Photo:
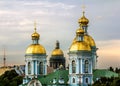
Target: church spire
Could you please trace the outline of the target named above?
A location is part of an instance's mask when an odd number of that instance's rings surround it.
[[[82,11],[84,14],[85,10],[85,5],[82,5]]]
[[[83,26],[87,26],[89,22],[89,21],[85,16],[85,5],[83,3],[82,8],[82,13],[83,15],[82,16],[78,21],[79,24]]]
[[[30,36],[32,36],[33,44],[38,44],[39,38],[40,36],[38,32],[37,34],[36,27],[36,22],[34,22],[34,33]]]
[[[85,16],[85,5],[82,5],[82,16],[78,21],[80,27],[81,25],[87,35],[87,29],[89,21]]]
[[[89,21],[85,16],[85,11],[83,11],[83,15],[78,21],[78,22],[80,25],[81,26],[88,26]]]

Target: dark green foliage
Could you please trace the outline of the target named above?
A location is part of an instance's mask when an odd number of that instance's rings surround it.
[[[116,73],[120,73],[120,68],[117,68],[116,66],[115,71]]]
[[[108,70],[113,72],[120,73],[120,68],[117,68],[116,66],[115,71],[113,67],[109,67]]]
[[[17,86],[23,83],[22,82],[23,77],[18,75],[15,71],[16,70],[10,70],[12,71],[7,71],[2,75],[0,77],[0,86]]]
[[[113,67],[109,67],[109,70],[113,72],[114,72],[114,68]]]
[[[120,78],[119,77],[115,78],[113,77],[109,78],[103,77],[102,78],[95,82],[92,86],[120,86]]]
[[[10,83],[10,86],[17,86],[17,82],[15,81],[14,81]]]

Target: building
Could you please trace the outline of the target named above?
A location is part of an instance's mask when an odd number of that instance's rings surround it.
[[[32,38],[32,44],[30,44],[26,50],[25,59],[25,77],[23,81],[23,84],[27,83],[33,79],[36,78],[38,78],[38,76],[45,75],[47,74],[47,62],[46,57],[47,57],[45,48],[40,44],[39,45],[39,40],[40,36],[37,32],[36,30],[36,26],[35,25],[34,32],[31,36]]]
[[[60,67],[66,68],[65,67],[65,61],[66,63],[63,51],[60,49],[60,45],[59,41],[56,41],[56,46],[54,50],[53,50],[49,61],[50,63],[50,67],[54,67],[52,68],[57,69]]]
[[[88,35],[87,28],[89,21],[84,15],[84,11],[83,14],[83,16],[79,19],[78,24],[79,22],[80,26],[76,31],[76,36],[73,41],[73,42],[70,47],[69,51],[68,55],[69,53],[69,61],[70,59],[69,68],[69,82],[70,86],[85,86],[92,85],[93,71],[95,63],[93,62],[97,62],[93,60],[95,60],[95,56],[93,54],[97,52],[92,53],[93,50],[91,49],[96,48],[94,40]]]
[[[40,44],[39,43],[39,39],[40,35],[36,32],[36,26],[34,32],[32,35],[32,39],[33,43],[26,49],[25,60],[25,77],[23,81],[23,85],[31,86],[35,86],[48,85],[46,86],[53,85],[58,85],[67,86],[65,85],[74,86],[85,86],[92,85],[93,79],[93,70],[96,69],[97,57],[96,51],[97,51],[96,45],[94,39],[89,35],[87,30],[89,21],[85,16],[84,13],[86,12],[83,12],[83,14],[81,18],[78,21],[80,27],[76,30],[76,35],[69,49],[68,56],[69,54],[69,66],[68,70],[66,70],[58,67],[61,65],[64,67],[65,67],[65,60],[63,52],[60,48],[59,46],[59,42],[57,40],[56,45],[56,46],[52,53],[50,60],[50,66],[57,70],[55,72],[48,74],[47,73],[47,62],[46,57],[47,57],[45,48]],[[57,69],[58,68],[60,69]]]

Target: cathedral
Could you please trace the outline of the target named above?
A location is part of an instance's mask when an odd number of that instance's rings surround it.
[[[70,47],[68,47],[69,65],[68,69],[66,66],[66,59],[63,52],[60,48],[60,44],[59,41],[56,41],[56,45],[54,50],[52,52],[51,56],[49,60],[49,66],[47,66],[47,54],[45,48],[39,43],[40,35],[36,30],[36,26],[34,29],[34,31],[32,35],[31,36],[32,40],[32,44],[30,44],[26,50],[25,57],[25,76],[23,80],[23,84],[20,86],[91,86],[93,82],[93,70],[96,69],[97,57],[97,53],[96,55],[97,48],[94,40],[88,33],[88,28],[89,20],[85,17],[85,13],[84,11],[82,17],[78,20],[79,26],[77,30],[76,31],[76,35],[73,40]],[[52,69],[55,70],[51,73],[48,73],[47,71],[48,67],[54,68]]]
[[[52,68],[56,69],[60,67],[66,68],[65,67],[65,58],[63,52],[60,48],[60,44],[59,41],[56,41],[56,46],[54,50],[53,49],[52,54],[50,58],[50,67],[54,67]]]

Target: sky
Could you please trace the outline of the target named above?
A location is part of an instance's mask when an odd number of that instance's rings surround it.
[[[98,58],[97,68],[106,69],[104,68],[109,68],[110,66],[115,67],[120,67],[120,14],[120,0],[0,0],[0,66],[4,65],[3,64],[3,53],[4,47],[6,50],[6,59],[7,57],[6,64],[9,65],[20,64],[24,64],[25,58],[25,52],[27,47],[32,43],[31,36],[34,30],[34,21],[36,21],[37,25],[37,31],[40,35],[40,39],[39,43],[43,45],[45,48],[48,56],[47,58],[48,60],[50,56],[52,51],[55,47],[56,40],[59,40],[60,44],[60,47],[64,52],[65,57],[68,59],[68,50],[75,36],[75,32],[77,28],[79,28],[78,20],[82,15],[82,6],[85,5],[85,16],[90,20],[88,29],[89,35],[91,35],[94,39],[96,43],[97,48],[99,48],[97,52]]]

